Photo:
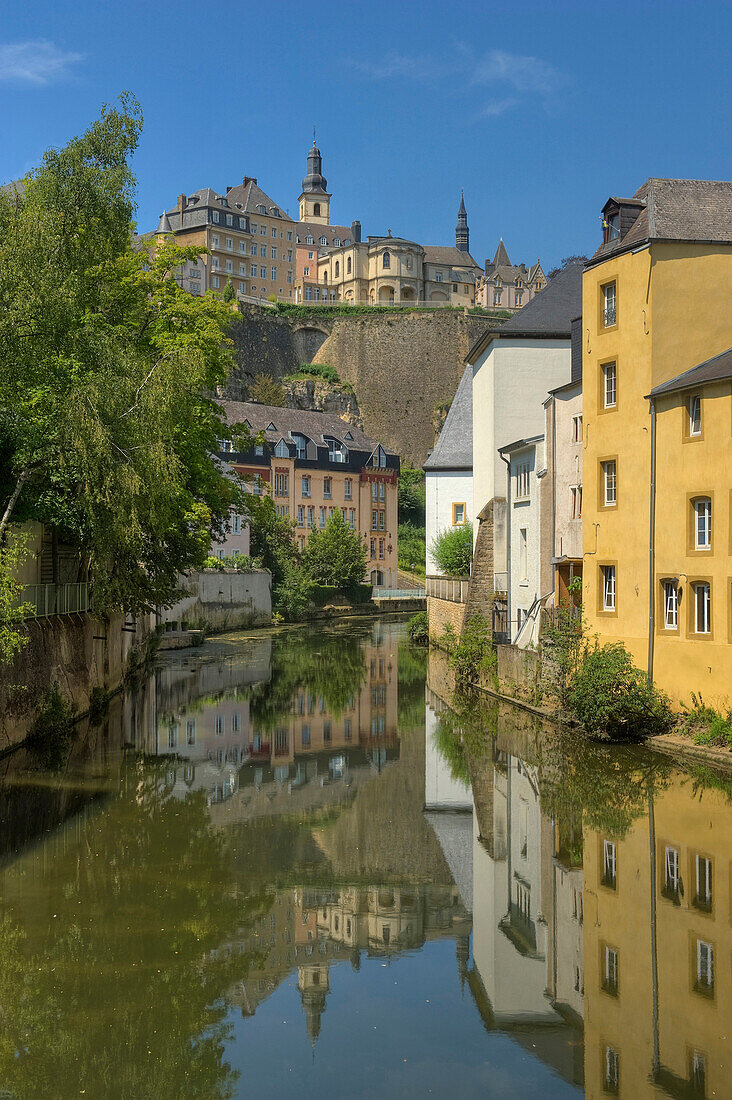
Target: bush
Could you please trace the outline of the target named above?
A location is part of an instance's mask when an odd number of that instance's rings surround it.
[[[313,529],[302,554],[303,567],[312,581],[324,585],[332,585],[341,588],[362,584],[366,569],[366,548],[359,532],[351,529],[344,519],[340,509],[335,509],[329,518],[324,530]]]
[[[431,555],[439,571],[447,576],[464,577],[470,574],[473,550],[473,533],[472,524],[465,524],[460,526],[448,528],[438,533],[432,543],[430,550]]]
[[[667,731],[673,722],[668,697],[647,681],[646,675],[637,668],[622,643],[612,643],[601,647],[585,648],[576,671],[569,681],[566,705],[588,735],[615,740],[637,739]]]
[[[408,633],[410,641],[419,646],[427,646],[429,643],[429,626],[428,613],[425,611],[419,611],[409,620],[408,627]]]
[[[732,710],[728,710],[725,715],[705,704],[700,696],[692,695],[692,708],[686,715],[683,725],[684,732],[692,735],[696,744],[726,747],[732,748]]]
[[[399,523],[398,530],[398,562],[399,568],[405,571],[411,571],[412,565],[416,565],[415,572],[424,575],[426,564],[426,538],[424,528],[420,528],[411,523]]]
[[[267,405],[280,407],[285,405],[285,395],[282,385],[269,374],[259,374],[255,378],[250,388],[249,399],[253,401]]]
[[[340,384],[340,379],[338,373],[332,366],[325,364],[321,364],[303,363],[294,373],[287,376],[287,381],[308,377],[321,378],[332,385],[336,385]]]
[[[210,555],[206,558],[203,564],[203,570],[222,572],[226,569],[235,569],[239,572],[248,572],[256,567],[250,556],[242,554],[235,554],[219,558],[218,556]]]
[[[481,673],[489,673],[495,681],[497,672],[497,656],[492,640],[492,631],[487,619],[481,614],[475,614],[464,624],[462,633],[459,640],[450,624],[445,628],[442,643],[450,655],[450,663],[456,674],[458,681],[476,683],[480,678]]]

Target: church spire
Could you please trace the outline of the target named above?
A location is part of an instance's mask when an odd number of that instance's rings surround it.
[[[319,192],[319,193],[327,194],[327,181],[322,174],[322,159],[320,151],[316,144],[315,135],[315,129],[313,135],[313,143],[308,153],[307,160],[307,173],[302,182],[302,193],[308,193]]]
[[[299,200],[299,221],[304,222],[312,222],[318,224],[330,225],[330,195],[327,190],[327,181],[322,172],[322,160],[321,153],[316,143],[315,127],[313,133],[313,142],[307,156],[307,172],[302,181],[302,190]]]
[[[467,213],[464,202],[464,195],[461,189],[461,199],[458,214],[458,222],[456,228],[456,245],[457,249],[463,252],[469,252],[469,229],[467,221]]]

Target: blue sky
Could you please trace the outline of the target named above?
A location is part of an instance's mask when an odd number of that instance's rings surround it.
[[[568,254],[593,250],[599,238],[599,209],[609,194],[632,193],[649,175],[732,179],[730,43],[732,39],[732,5],[722,0],[579,2],[440,2],[302,3],[211,5],[190,2],[30,1],[4,6],[0,31],[0,181],[17,177],[37,162],[44,150],[83,130],[102,104],[128,88],[141,100],[146,125],[134,166],[139,179],[138,222],[141,229],[154,227],[161,209],[201,185],[221,189],[253,174],[273,199],[294,215],[314,123],[332,196],[333,222],[362,221],[364,233],[392,232],[429,244],[452,244],[461,187],[465,189],[473,255],[481,263],[503,235],[513,261],[541,259],[546,270]]]

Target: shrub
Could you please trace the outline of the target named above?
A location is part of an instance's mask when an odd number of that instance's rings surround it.
[[[270,375],[265,373],[256,375],[250,388],[249,399],[267,405],[280,407],[285,405],[285,395],[282,385]]]
[[[685,717],[683,728],[685,732],[692,735],[696,744],[728,747],[732,748],[732,710],[728,709],[726,714],[721,713],[712,707],[705,704],[701,696],[692,695],[692,707]]]
[[[412,565],[416,567],[415,572],[424,574],[426,562],[426,538],[424,528],[420,528],[411,523],[407,522],[398,524],[398,562],[399,568],[405,571],[411,571]]]
[[[409,620],[408,627],[408,633],[410,641],[419,646],[427,646],[429,642],[429,626],[428,613],[425,611],[419,611]]]
[[[612,643],[604,646],[585,647],[577,668],[570,680],[567,693],[567,706],[588,735],[615,740],[637,739],[664,732],[671,726],[672,716],[667,696],[647,681],[646,675],[637,668],[622,643]]]
[[[440,572],[448,576],[460,577],[469,575],[472,561],[473,545],[473,533],[472,524],[465,524],[460,526],[448,528],[438,533],[432,543],[430,550],[431,555]]]
[[[304,363],[292,374],[287,376],[287,380],[292,380],[307,377],[321,378],[333,385],[340,384],[340,379],[338,373],[332,366],[325,364]]]
[[[487,671],[495,680],[497,668],[497,657],[492,641],[492,632],[487,619],[481,614],[475,614],[464,624],[462,634],[458,640],[452,627],[448,626],[443,636],[443,641],[450,654],[450,665],[455,670],[458,681],[474,683],[480,679],[480,674]]]
[[[216,571],[220,572],[226,569],[235,569],[240,572],[248,572],[256,567],[250,556],[242,554],[235,554],[220,558],[210,554],[205,560],[203,564],[203,570]]]

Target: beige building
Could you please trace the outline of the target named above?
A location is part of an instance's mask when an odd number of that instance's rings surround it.
[[[254,435],[263,432],[263,442],[254,446],[246,453],[222,455],[239,475],[251,481],[253,493],[271,492],[279,515],[290,517],[294,521],[296,538],[302,551],[312,530],[325,528],[330,515],[338,509],[351,529],[361,533],[367,549],[367,571],[365,580],[375,587],[398,588],[397,559],[399,457],[365,435],[363,431],[333,414],[297,410],[254,403],[225,401],[223,405],[229,424],[246,424]]]
[[[516,265],[511,264],[502,238],[492,262],[486,260],[484,270],[478,277],[476,289],[476,304],[486,308],[516,310],[521,308],[546,286],[547,279],[538,260],[536,264],[528,267],[523,263]]]

